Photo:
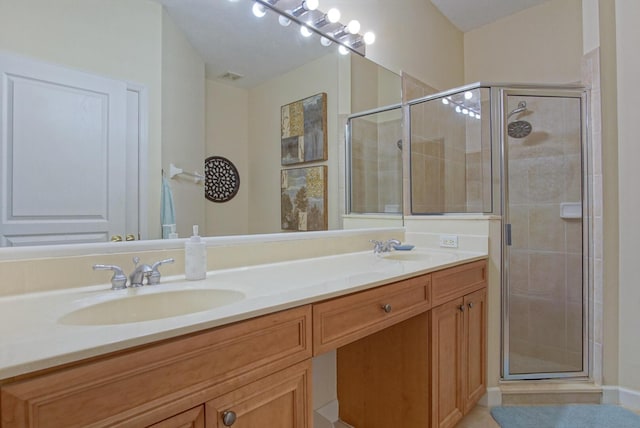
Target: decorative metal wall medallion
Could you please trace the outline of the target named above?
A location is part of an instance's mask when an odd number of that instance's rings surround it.
[[[234,164],[226,158],[219,156],[210,156],[205,161],[205,198],[214,202],[226,202],[230,200],[237,194],[240,183],[240,179],[239,174]]]

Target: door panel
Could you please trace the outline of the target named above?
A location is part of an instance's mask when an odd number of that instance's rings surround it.
[[[506,175],[505,188],[505,223],[511,232],[505,241],[505,288],[508,307],[505,341],[505,377],[533,378],[566,377],[586,374],[584,337],[585,327],[585,298],[583,291],[583,200],[582,91],[572,95],[528,92],[518,93],[514,91],[504,97],[505,113],[504,146]]]
[[[121,82],[15,56],[0,55],[0,118],[0,144],[1,148],[0,185],[2,196],[2,211],[0,227],[1,245],[23,245],[106,241],[111,234],[122,234],[125,230],[125,207],[126,135],[126,85]]]

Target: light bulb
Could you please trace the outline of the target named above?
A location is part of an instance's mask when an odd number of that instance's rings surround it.
[[[370,45],[374,43],[376,38],[375,33],[374,33],[370,31],[364,34],[363,39],[365,43],[365,44]]]
[[[327,47],[331,45],[332,43],[333,42],[329,39],[325,37],[321,37],[320,41],[323,46]]]
[[[481,118],[480,114],[476,114],[475,118],[477,119],[481,119]]]
[[[464,95],[465,99],[469,100],[470,99],[473,97],[473,93],[470,91],[466,91]]]
[[[459,112],[460,114],[461,110],[460,106],[456,106],[455,110],[458,114]]]
[[[263,5],[258,3],[254,3],[253,8],[252,6],[252,11],[255,16],[259,18],[260,18],[266,15],[266,11]]]
[[[305,0],[303,1],[305,9],[309,11],[312,11],[317,9],[319,5],[319,0]]]
[[[473,112],[469,112],[469,116],[473,118],[475,117],[475,113]]]
[[[341,45],[338,50],[341,55],[346,55],[350,52],[349,51],[346,47]]]
[[[305,26],[301,26],[300,28],[300,32],[303,37],[310,37],[312,34],[311,30]]]
[[[347,27],[347,31],[352,34],[357,34],[360,30],[360,23],[356,20],[352,20],[348,23]]]
[[[469,110],[465,108],[463,110],[462,108],[462,113],[465,115],[469,114]]]
[[[326,16],[329,22],[333,23],[337,23],[340,19],[341,15],[340,11],[336,8],[330,8],[326,14]]]
[[[442,102],[444,105],[448,105],[449,104],[449,100],[447,98],[443,98],[442,101]]]
[[[290,19],[285,16],[281,15],[278,17],[278,21],[280,25],[286,27],[290,25],[291,21]]]

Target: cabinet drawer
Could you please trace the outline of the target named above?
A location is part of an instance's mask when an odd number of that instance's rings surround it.
[[[480,261],[473,262],[441,271],[432,274],[432,298],[434,307],[460,297],[477,290],[486,286],[487,280],[487,267],[485,259]]]
[[[146,346],[140,349],[123,352],[100,360],[78,365],[49,374],[3,386],[1,392],[2,427],[91,427],[118,425],[129,426],[149,425],[148,421],[158,421],[202,403],[207,399],[229,391],[273,372],[287,367],[311,357],[311,308],[309,305],[221,327],[184,337]]]
[[[429,274],[327,301],[313,305],[313,322],[314,356],[344,345],[428,310],[431,306],[431,278]]]

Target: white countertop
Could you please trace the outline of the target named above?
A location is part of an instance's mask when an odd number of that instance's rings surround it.
[[[0,298],[0,380],[127,348],[218,326],[374,287],[383,284],[487,257],[487,252],[449,251],[415,249],[408,253],[425,256],[402,261],[375,256],[371,251],[207,272],[207,279],[200,281],[185,281],[183,276],[164,277],[160,285],[115,291],[111,290],[109,284]],[[60,318],[74,311],[105,301],[119,299],[129,296],[186,289],[225,289],[239,291],[245,295],[244,299],[208,310],[173,317],[141,322],[104,325],[67,325],[59,322]]]

